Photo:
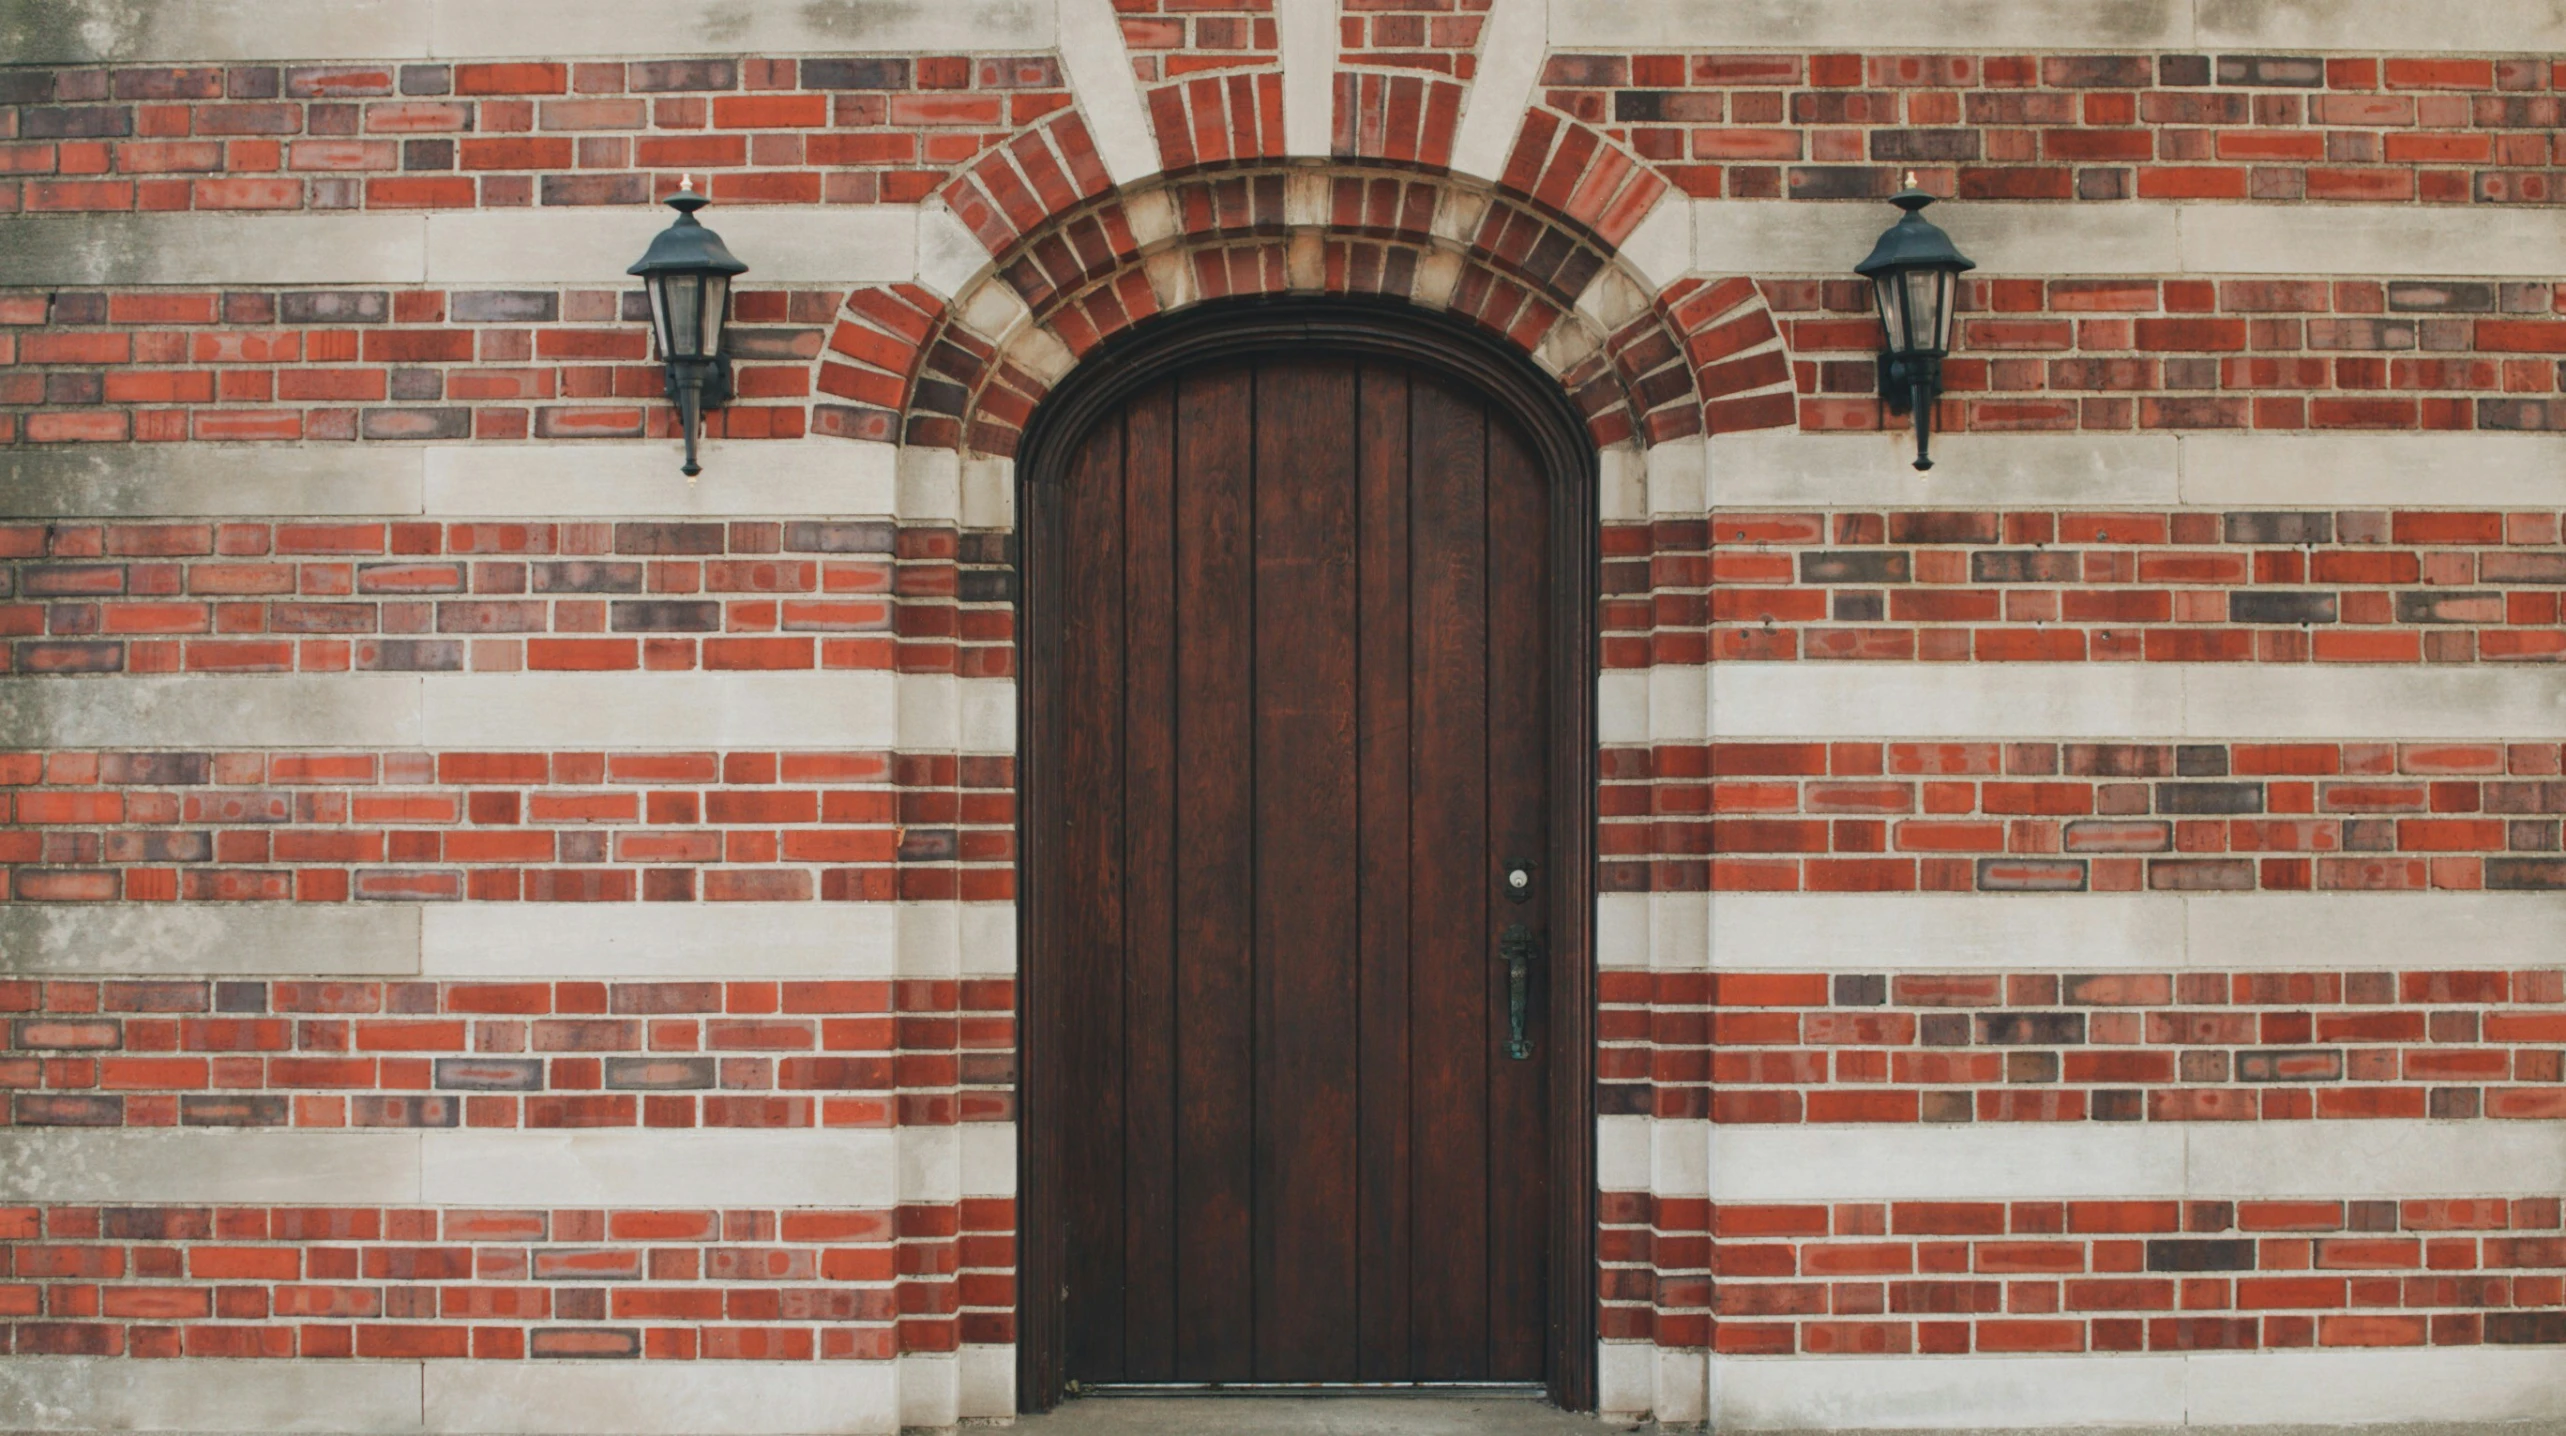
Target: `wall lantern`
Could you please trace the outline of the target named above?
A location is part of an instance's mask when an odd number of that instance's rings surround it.
[[[697,458],[697,434],[702,413],[727,403],[732,396],[731,364],[721,351],[731,280],[750,268],[730,252],[718,234],[701,225],[694,214],[709,202],[693,190],[690,175],[665,202],[679,217],[654,238],[644,256],[626,271],[646,281],[658,349],[665,366],[665,394],[679,408],[685,447],[684,473],[691,482],[701,471]]]
[[[1880,394],[1894,414],[1914,413],[1918,471],[1932,469],[1929,446],[1932,409],[1941,389],[1941,363],[1950,348],[1958,276],[1976,265],[1957,250],[1947,234],[1921,215],[1935,198],[1921,190],[1912,171],[1892,202],[1906,213],[1881,235],[1870,255],[1855,268],[1857,273],[1873,281],[1883,330],[1883,349],[1879,365]]]

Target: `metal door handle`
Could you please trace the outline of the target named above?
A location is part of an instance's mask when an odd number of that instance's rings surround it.
[[[1509,1026],[1508,1056],[1515,1060],[1526,1060],[1532,1055],[1527,1033],[1530,971],[1531,963],[1541,955],[1543,945],[1540,934],[1522,922],[1507,924],[1499,939],[1497,956],[1508,968]]]

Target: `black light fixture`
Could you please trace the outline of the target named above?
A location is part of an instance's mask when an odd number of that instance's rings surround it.
[[[1932,468],[1929,447],[1932,409],[1941,389],[1941,364],[1950,349],[1958,276],[1976,265],[1958,251],[1946,233],[1921,216],[1934,197],[1920,189],[1911,171],[1893,201],[1905,214],[1881,235],[1871,253],[1855,270],[1873,282],[1883,329],[1883,349],[1878,367],[1880,394],[1894,414],[1914,413],[1917,451],[1914,467],[1920,471]]]
[[[710,201],[693,190],[690,175],[665,202],[679,217],[655,237],[643,257],[626,271],[646,281],[658,349],[665,366],[665,392],[679,408],[685,446],[684,474],[692,481],[702,470],[697,460],[697,433],[702,412],[724,405],[732,396],[731,365],[720,349],[728,313],[730,281],[750,268],[730,252],[718,234],[701,225],[694,215]]]

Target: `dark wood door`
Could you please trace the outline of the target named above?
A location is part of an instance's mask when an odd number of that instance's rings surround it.
[[[1508,923],[1546,926],[1544,880],[1520,903],[1501,891],[1505,867],[1548,853],[1548,491],[1532,450],[1503,412],[1445,380],[1371,361],[1280,358],[1191,369],[1128,400],[1078,442],[1057,497],[1055,756],[1045,798],[1051,960],[1065,1247],[1065,1376],[1081,1382],[1542,1381],[1550,1214],[1545,962],[1532,969],[1528,1061],[1508,1056],[1509,991],[1497,940]]]

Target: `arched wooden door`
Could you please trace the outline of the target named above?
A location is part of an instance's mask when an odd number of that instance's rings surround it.
[[[1287,347],[1185,365],[1133,387],[1068,438],[1031,528],[1044,578],[1029,845],[1040,850],[1028,962],[1043,970],[1027,1015],[1052,1163],[1042,1172],[1057,1228],[1058,1375],[1075,1383],[1549,1383],[1559,1374],[1559,1283],[1586,1286],[1562,1261],[1557,1155],[1586,1134],[1558,1131],[1552,986],[1584,983],[1584,966],[1538,949],[1585,888],[1556,882],[1559,778],[1553,481],[1520,416],[1457,377],[1384,356]],[[1509,956],[1527,953],[1520,1004]]]

